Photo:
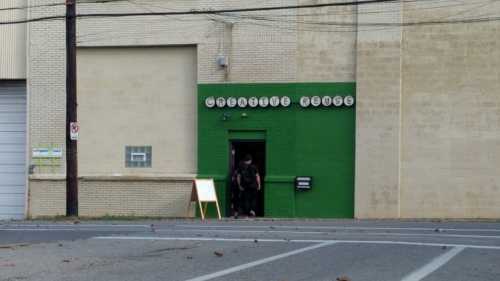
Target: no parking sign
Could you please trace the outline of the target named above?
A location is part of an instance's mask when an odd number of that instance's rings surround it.
[[[79,130],[80,128],[78,123],[76,122],[71,122],[70,125],[70,139],[73,140],[78,140],[79,134]]]

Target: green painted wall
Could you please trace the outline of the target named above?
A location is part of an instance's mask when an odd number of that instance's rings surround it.
[[[293,83],[291,84],[199,84],[198,90],[198,172],[200,177],[215,177],[218,195],[225,215],[227,206],[227,183],[230,139],[264,138],[266,142],[265,217],[347,218],[353,218],[354,212],[355,107],[325,108],[301,108],[298,103],[301,96],[350,95],[355,96],[355,83]],[[233,97],[270,96],[281,96],[286,95],[291,97],[292,105],[287,108],[258,108],[232,109],[207,108],[204,103],[206,97],[213,96]],[[295,176],[313,176],[313,188],[309,191],[296,191],[294,187]],[[223,120],[224,113],[231,115],[227,120]]]

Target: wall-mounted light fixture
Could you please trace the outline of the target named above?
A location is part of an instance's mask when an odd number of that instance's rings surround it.
[[[222,121],[227,121],[231,118],[231,114],[227,112],[224,112],[222,116]]]

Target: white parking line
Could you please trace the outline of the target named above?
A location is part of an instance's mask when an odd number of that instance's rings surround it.
[[[392,245],[424,246],[437,247],[459,247],[475,249],[500,250],[500,246],[480,245],[455,244],[441,243],[408,242],[398,241],[384,241],[350,240],[322,240],[292,239],[288,240],[286,239],[251,239],[229,238],[219,238],[197,237],[166,237],[144,236],[98,236],[91,239],[102,240],[155,240],[162,241],[160,240],[171,241],[203,241],[226,242],[253,242],[257,240],[260,242],[303,243],[320,243],[333,242],[339,244],[369,244]]]
[[[480,245],[459,244],[439,243],[412,242],[394,241],[381,241],[373,240],[375,241],[343,240],[334,240],[338,243],[353,244],[369,244],[392,245],[399,245],[418,246],[441,247],[461,247],[474,249],[495,250],[500,250],[500,246]]]
[[[147,237],[139,236],[101,236],[99,237],[94,237],[91,239],[104,240],[155,240],[162,241],[160,240],[171,241],[204,241],[227,242],[255,242],[256,239],[259,242],[276,242],[289,243],[287,242],[296,243],[314,243],[337,242],[333,240],[304,240],[298,239],[294,240],[276,239],[262,239],[230,238],[214,238],[192,237],[163,237],[145,236]]]
[[[73,223],[69,224],[5,224],[4,226],[11,228],[33,228],[34,226],[43,228],[70,227],[110,227],[108,228],[116,227],[145,228],[149,228],[150,226],[151,225],[139,224],[129,224],[131,225],[125,224],[92,224],[80,223],[76,224]]]
[[[313,229],[324,230],[391,230],[395,230],[418,231],[435,231],[437,230],[441,232],[499,232],[500,234],[500,229],[486,228],[443,228],[437,227],[433,228],[417,227],[360,227],[352,226],[354,227],[346,226],[307,226],[303,225],[297,226],[267,225],[269,226],[261,225],[199,225],[179,224],[174,227],[195,228],[219,228],[223,229],[228,228],[232,229],[241,228],[245,229],[249,228],[262,229],[260,228],[273,229],[292,229],[297,230],[304,229],[308,229],[315,230]]]
[[[220,233],[275,233],[298,234],[313,234],[311,235],[326,234],[331,233],[331,232],[309,231],[298,231],[276,230],[241,230],[223,229],[225,230],[217,229],[157,229],[156,232],[164,232],[162,233],[171,232],[186,232],[207,233],[211,232]]]
[[[204,281],[209,280],[230,274],[250,268],[281,259],[302,253],[335,244],[335,242],[322,242],[324,243],[317,244],[303,248],[281,254],[251,262],[219,271],[187,280],[185,281]]]
[[[469,238],[488,239],[500,239],[500,236],[486,235],[476,235],[454,234],[433,234],[405,233],[364,233],[361,235],[372,236],[394,236],[415,237],[435,237],[456,238]]]
[[[162,233],[175,232],[218,233],[239,233],[274,234],[272,233],[281,234],[317,235],[333,234],[338,235],[352,235],[352,233],[326,232],[327,231],[299,231],[277,230],[248,230],[220,229],[194,229],[190,228],[188,229],[155,229],[155,232]],[[412,233],[373,232],[362,232],[362,236],[388,236],[411,237],[420,238],[424,237],[441,238],[464,238],[487,239],[500,239],[500,236],[486,235],[447,234]],[[92,228],[76,226],[69,228],[4,228],[0,228],[0,231],[19,232],[27,231],[36,232],[46,232],[69,231],[104,232],[127,231],[127,229],[112,229],[112,227]]]
[[[423,279],[447,263],[453,258],[463,251],[466,247],[454,247],[449,251],[435,258],[427,264],[411,273],[402,279],[401,281],[419,281]]]
[[[127,230],[107,229],[95,229],[85,228],[81,229],[77,228],[35,228],[31,229],[21,228],[23,229],[11,228],[12,229],[6,228],[4,229],[0,228],[0,233],[1,231],[18,232],[28,231],[31,232],[49,232],[66,231],[79,232],[77,231],[94,232],[110,232],[125,231]]]
[[[276,230],[244,230],[222,229],[193,229],[157,229],[156,232],[188,232],[207,233],[211,232],[220,233],[268,233],[291,234],[298,234],[321,235],[327,234],[346,235],[353,235],[353,233],[326,232],[324,231],[298,231]],[[467,238],[490,239],[500,239],[500,236],[486,235],[478,235],[456,234],[440,234],[418,233],[404,233],[382,232],[372,232],[370,233],[365,232],[361,233],[364,236],[397,236],[420,237],[436,237],[459,238]]]

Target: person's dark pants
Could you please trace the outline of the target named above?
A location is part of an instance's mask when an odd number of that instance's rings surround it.
[[[250,211],[252,211],[256,212],[257,202],[257,197],[258,193],[257,189],[253,188],[246,188],[243,193],[244,195],[244,206],[245,212],[246,214],[250,214]]]
[[[233,210],[234,212],[241,213],[242,211],[243,203],[242,196],[242,192],[237,187],[232,190],[232,192],[231,201]]]

